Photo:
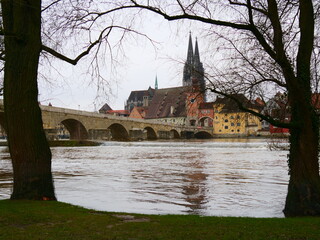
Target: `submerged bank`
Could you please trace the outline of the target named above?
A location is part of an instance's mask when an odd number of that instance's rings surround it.
[[[55,140],[53,141],[48,141],[51,148],[52,147],[73,147],[90,146],[97,146],[101,145],[101,142],[96,141],[84,140]],[[8,146],[7,141],[1,141],[0,144],[0,146]]]
[[[1,226],[0,231],[0,239],[80,239],[186,239],[302,239],[320,239],[320,218],[263,218],[208,217],[203,217],[192,215],[144,215],[121,213],[102,212],[86,209],[71,205],[59,202],[41,201],[20,201],[0,200],[0,222]]]
[[[102,143],[97,141],[83,140],[56,140],[52,141],[49,141],[50,148],[51,147],[60,147],[58,146],[67,147],[73,147],[90,146],[98,146],[102,144]]]

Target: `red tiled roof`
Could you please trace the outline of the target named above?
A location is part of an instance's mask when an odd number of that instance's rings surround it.
[[[135,107],[137,111],[141,114],[144,112],[147,112],[148,111],[148,107]]]
[[[174,117],[186,117],[187,113],[186,112],[186,105],[187,93],[190,87],[174,87],[176,88],[171,88],[159,89],[155,90],[155,93],[152,100],[145,118],[153,119],[157,118]],[[171,113],[171,109],[174,109],[173,113]]]

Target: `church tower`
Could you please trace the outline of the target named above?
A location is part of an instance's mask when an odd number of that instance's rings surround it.
[[[187,59],[184,66],[183,74],[183,78],[182,85],[185,86],[198,86],[199,90],[204,93],[204,100],[205,98],[205,87],[204,70],[202,62],[200,61],[200,57],[198,43],[197,39],[196,38],[195,46],[195,50],[193,53],[193,49],[191,33],[190,31],[188,49],[187,55]]]

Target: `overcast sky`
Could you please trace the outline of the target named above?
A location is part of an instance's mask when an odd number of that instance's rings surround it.
[[[157,16],[151,15],[140,28],[141,31],[157,42],[156,49],[147,39],[140,37],[137,42],[134,41],[125,43],[123,49],[125,53],[125,58],[121,57],[117,60],[120,64],[115,64],[115,68],[112,75],[107,76],[110,86],[103,85],[107,90],[111,89],[112,93],[101,94],[97,99],[97,81],[89,75],[85,75],[85,70],[89,64],[85,61],[81,62],[78,66],[72,66],[66,63],[59,62],[52,66],[49,75],[51,74],[51,78],[39,81],[39,99],[41,104],[48,105],[50,101],[52,106],[90,111],[98,110],[106,101],[113,110],[124,109],[124,103],[132,90],[146,90],[149,86],[154,87],[155,79],[157,75],[159,88],[180,86],[182,82],[183,63],[186,59],[189,34],[192,30],[193,43],[198,34],[194,24],[192,23],[186,23],[182,25],[175,22],[169,23]],[[198,40],[200,53],[200,57],[204,49],[200,37]]]

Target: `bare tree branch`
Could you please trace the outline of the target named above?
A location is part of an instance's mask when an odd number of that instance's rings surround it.
[[[63,1],[61,0],[57,0],[51,3],[47,6],[42,9],[41,11],[43,12],[50,8],[51,7],[59,2]]]

